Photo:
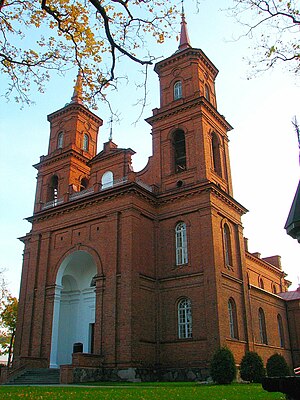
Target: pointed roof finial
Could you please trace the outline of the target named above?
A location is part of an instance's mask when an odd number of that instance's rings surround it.
[[[182,5],[181,22],[181,26],[180,41],[178,49],[180,50],[184,50],[191,47],[190,41],[187,28],[187,24],[185,19],[184,4],[183,0],[182,1]]]
[[[110,130],[109,141],[112,141],[112,130],[113,120],[112,115],[109,122],[110,124]]]
[[[75,87],[74,85],[74,90],[73,95],[71,99],[71,103],[83,104],[82,99],[82,79],[81,70],[79,69],[77,77]]]

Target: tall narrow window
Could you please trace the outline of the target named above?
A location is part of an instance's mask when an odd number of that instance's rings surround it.
[[[230,337],[236,339],[238,339],[238,335],[237,318],[236,306],[235,302],[233,298],[230,298],[228,302],[229,323],[230,333]]]
[[[178,100],[178,99],[182,98],[182,83],[181,81],[177,81],[176,83],[175,81],[174,88],[174,100]]]
[[[183,130],[179,130],[174,133],[173,138],[175,165],[175,173],[179,173],[186,170],[186,155],[185,136]]]
[[[50,180],[48,187],[47,201],[54,201],[54,203],[56,203],[58,196],[58,177],[57,175],[53,175]]]
[[[263,344],[268,344],[266,327],[265,316],[264,312],[262,308],[259,308],[258,315],[259,320],[259,324],[260,342]]]
[[[264,282],[262,278],[259,278],[259,287],[262,289],[264,289]]]
[[[63,132],[61,132],[58,134],[57,141],[57,148],[60,149],[63,147]]]
[[[212,143],[211,141],[212,149],[212,161],[213,169],[218,175],[222,176],[221,158],[220,151],[220,146],[219,139],[216,133],[213,133],[212,136]]]
[[[279,337],[280,347],[285,347],[285,343],[284,332],[282,318],[280,314],[277,315],[278,331]]]
[[[210,101],[210,90],[208,85],[206,83],[205,86],[205,96],[206,100]]]
[[[224,253],[225,258],[225,262],[226,266],[232,266],[232,260],[231,243],[230,232],[229,228],[227,224],[225,224],[223,229],[224,245],[224,249],[225,255]]]
[[[192,338],[192,314],[191,303],[190,299],[185,298],[181,300],[180,300],[178,304],[178,336],[181,340],[182,339]]]
[[[89,138],[88,134],[85,133],[83,137],[83,149],[84,151],[88,151],[89,149]]]
[[[180,265],[187,264],[188,260],[187,243],[186,224],[182,222],[181,222],[176,225],[175,232],[176,253],[176,265]]]

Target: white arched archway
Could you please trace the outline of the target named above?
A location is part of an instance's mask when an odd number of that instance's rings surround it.
[[[64,364],[71,364],[72,360],[73,344],[78,342],[83,344],[83,352],[87,353],[91,352],[92,346],[93,328],[95,321],[95,288],[93,284],[93,278],[97,273],[96,265],[91,255],[84,251],[75,251],[64,259],[59,268],[56,279],[56,283],[53,316],[50,367],[55,368]]]

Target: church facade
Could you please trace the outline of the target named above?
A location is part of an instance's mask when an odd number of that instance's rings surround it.
[[[143,171],[134,172],[130,163],[134,152],[131,148],[120,148],[110,139],[97,154],[98,131],[103,121],[83,105],[80,96],[80,76],[71,103],[48,116],[50,136],[48,153],[35,166],[38,172],[34,214],[29,219],[33,229],[21,239],[25,243],[17,330],[14,353],[14,368],[60,368],[62,382],[69,382],[87,379],[199,379],[207,377],[210,360],[217,347],[226,346],[231,349],[238,365],[247,350],[259,352],[264,361],[275,352],[282,354],[291,366],[300,365],[300,291],[288,292],[289,283],[281,266],[279,256],[263,258],[248,251],[240,219],[247,210],[233,198],[227,133],[233,128],[218,111],[215,86],[218,70],[201,49],[191,48],[183,16],[180,44],[176,53],[156,64],[155,69],[160,81],[160,105],[147,120],[152,129],[152,155]]]

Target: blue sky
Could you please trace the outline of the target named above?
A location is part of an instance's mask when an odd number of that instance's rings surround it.
[[[242,28],[222,10],[231,4],[231,0],[209,1],[200,2],[199,14],[190,0],[185,2],[186,17],[192,46],[202,49],[220,71],[216,81],[218,110],[235,129],[229,133],[234,198],[250,211],[243,217],[244,234],[249,240],[249,251],[262,253],[262,257],[281,254],[283,268],[296,289],[299,275],[300,245],[286,234],[284,227],[299,179],[299,168],[297,139],[291,121],[296,114],[300,120],[300,103],[299,80],[283,69],[268,72],[248,81],[249,67],[244,58],[251,57],[255,42],[245,38],[232,40],[242,34]],[[74,68],[65,77],[54,75],[44,94],[33,93],[34,105],[20,110],[20,106],[12,101],[8,103],[1,96],[0,119],[0,166],[2,187],[0,196],[1,250],[0,267],[5,268],[10,289],[17,295],[21,273],[23,245],[17,238],[26,234],[32,226],[24,219],[32,214],[36,181],[36,170],[31,166],[38,162],[40,156],[47,153],[49,134],[47,115],[64,106],[71,99],[76,72]],[[151,142],[150,127],[143,119],[152,115],[152,109],[159,106],[159,88],[157,76],[151,67],[149,74],[149,89],[148,104],[140,121],[134,126],[140,108],[134,104],[139,96],[133,83],[141,75],[139,67],[123,60],[118,67],[121,73],[126,71],[129,77],[128,83],[124,82],[117,93],[111,93],[110,100],[114,108],[120,112],[120,122],[113,125],[113,140],[121,147],[131,147],[138,153],[133,157],[135,170],[141,170],[151,153]],[[105,121],[99,135],[98,151],[102,150],[102,143],[108,140],[110,111],[101,102],[96,113]],[[178,44],[174,38],[163,45],[151,45],[154,55],[166,57],[176,51]],[[6,80],[1,77],[1,95]]]

